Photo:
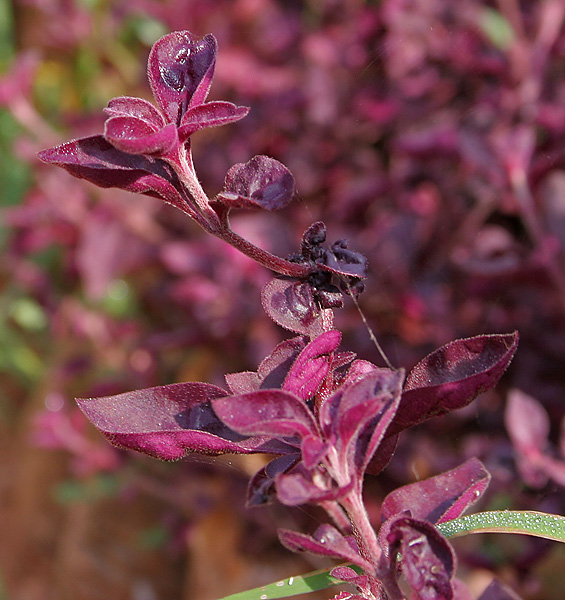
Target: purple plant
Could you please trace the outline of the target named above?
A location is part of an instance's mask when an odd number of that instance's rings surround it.
[[[298,252],[285,259],[268,253],[232,230],[228,215],[235,208],[282,209],[294,196],[294,178],[284,164],[263,155],[229,169],[221,192],[209,199],[197,179],[191,155],[191,137],[196,131],[237,121],[249,111],[226,101],[205,102],[214,73],[217,45],[212,34],[199,40],[187,31],[166,35],[155,44],[149,56],[148,75],[157,107],[140,98],[122,97],[110,100],[104,134],[75,140],[41,152],[39,157],[101,187],[113,187],[157,197],[179,208],[208,232],[220,238],[277,274],[262,290],[263,309],[273,321],[298,335],[279,343],[255,371],[226,375],[226,389],[200,382],[178,383],[110,396],[77,400],[82,411],[113,444],[166,460],[179,459],[192,451],[212,455],[227,453],[264,453],[275,457],[250,480],[247,505],[261,505],[275,498],[289,506],[308,504],[322,506],[334,523],[322,525],[312,536],[281,529],[280,541],[292,551],[306,551],[345,560],[360,568],[337,567],[332,575],[357,587],[357,593],[338,598],[396,600],[404,598],[452,600],[462,587],[455,579],[455,557],[452,547],[435,525],[458,517],[482,495],[491,477],[477,458],[436,477],[400,488],[387,496],[382,505],[382,522],[378,532],[373,528],[363,501],[364,474],[379,474],[393,456],[399,434],[409,427],[465,406],[497,383],[516,351],[518,334],[485,335],[453,341],[425,357],[406,376],[404,370],[377,366],[339,349],[342,334],[333,326],[333,309],[342,306],[344,293],[355,297],[362,292],[367,270],[367,259],[341,239],[327,248],[325,224],[316,221],[305,232]],[[508,597],[501,589],[487,597],[500,600]]]

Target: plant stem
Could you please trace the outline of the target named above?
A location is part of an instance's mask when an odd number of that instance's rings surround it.
[[[221,223],[219,229],[213,232],[217,236],[251,258],[256,262],[277,273],[291,277],[302,278],[308,276],[314,269],[307,265],[290,262],[256,246],[232,230],[229,221],[229,211],[223,207],[218,207],[218,211]]]

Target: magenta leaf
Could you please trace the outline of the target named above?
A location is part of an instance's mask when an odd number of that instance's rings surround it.
[[[160,198],[182,210],[190,214],[190,209],[178,177],[167,163],[160,159],[130,154],[118,150],[101,135],[71,141],[38,153],[38,157],[45,162],[55,164],[65,169],[72,175],[80,179],[85,179],[102,188],[114,187],[133,192]]]
[[[249,436],[262,435],[282,437],[303,436],[311,434],[317,434],[317,426],[307,405],[295,396],[285,391],[273,389],[266,389],[235,396],[230,396],[216,400],[212,404],[217,415],[228,427],[239,434]]]
[[[388,554],[391,565],[391,571],[395,572],[397,561],[400,555],[400,570],[415,593],[414,598],[418,600],[453,600],[454,595],[452,581],[455,569],[455,558],[453,550],[445,538],[429,523],[401,515],[391,523],[386,539],[389,545],[389,550]]]
[[[238,208],[261,208],[269,210],[276,210],[284,207],[291,201],[295,191],[294,177],[282,163],[263,155],[254,157],[246,163],[239,163],[231,167],[225,177],[224,188],[216,198],[217,201],[229,207]]]
[[[354,482],[352,478],[346,485],[338,486],[328,474],[320,470],[309,471],[303,461],[288,472],[279,474],[275,478],[277,497],[280,502],[288,506],[297,506],[303,504],[338,500],[346,495],[353,488]],[[313,477],[315,472],[315,482]]]
[[[306,469],[314,469],[318,464],[322,462],[326,455],[330,445],[322,439],[316,436],[308,436],[302,439],[301,448],[301,455],[302,461]]]
[[[225,375],[226,383],[233,394],[241,394],[259,390],[260,380],[257,372],[247,371],[245,372],[233,373]]]
[[[333,355],[341,340],[341,334],[336,330],[332,330],[319,335],[305,347],[294,362],[281,388],[294,394],[305,401],[313,397],[329,373]]]
[[[398,412],[387,434],[392,435],[435,416],[446,414],[452,410],[464,407],[479,395],[495,386],[510,362],[517,348],[518,333],[483,335],[451,342],[433,352],[417,364],[408,375]]]
[[[108,105],[104,110],[107,114],[111,116],[133,117],[144,121],[148,124],[153,126],[157,130],[163,128],[167,123],[163,115],[155,106],[145,99],[135,97],[121,96],[113,99],[109,101]]]
[[[176,126],[171,123],[160,129],[156,129],[153,125],[144,120],[127,116],[116,116],[108,119],[105,124],[104,137],[117,149],[130,154],[149,155],[165,155],[179,143]]]
[[[180,125],[182,118],[190,107],[204,103],[212,82],[217,50],[217,42],[214,36],[209,34],[200,40],[187,31],[178,31],[166,35],[155,43],[150,53],[148,63],[148,75],[151,87],[159,106],[170,122]]]
[[[400,400],[404,374],[404,370],[374,369],[352,383],[346,386],[344,391],[338,390],[334,397],[324,402],[320,410],[320,419],[325,435],[334,440],[340,452],[360,474],[364,472],[367,465],[384,437],[386,431],[394,417]]]
[[[110,442],[120,447],[139,451],[164,460],[175,460],[191,452],[214,454],[229,452],[242,453],[269,451],[264,439],[246,439],[230,430],[218,419],[210,405],[212,400],[226,396],[226,391],[213,385],[201,383],[179,383],[105,397],[82,399],[76,401],[85,414]]]
[[[369,572],[373,570],[372,565],[360,556],[356,546],[355,539],[351,536],[345,537],[334,527],[328,524],[321,524],[312,536],[307,535],[285,529],[278,529],[278,535],[281,542],[286,548],[293,552],[309,552],[317,555],[326,556],[341,560],[345,560],[353,563],[361,567]]]
[[[300,336],[284,340],[278,344],[270,355],[265,358],[260,364],[257,371],[261,388],[281,388],[294,361],[306,345],[306,340],[304,337]]]
[[[248,107],[237,106],[232,103],[224,101],[215,101],[197,105],[189,109],[184,115],[178,130],[179,138],[184,141],[195,132],[208,127],[214,127],[235,122],[245,117],[249,111]]]
[[[433,523],[441,523],[458,517],[475,502],[479,499],[486,489],[490,480],[490,475],[481,462],[475,458],[471,458],[463,464],[451,470],[431,478],[401,487],[388,494],[382,504],[381,513],[383,521],[389,519],[398,514],[409,511],[412,517],[429,521]]]

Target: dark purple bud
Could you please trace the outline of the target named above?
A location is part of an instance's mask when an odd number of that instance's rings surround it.
[[[347,240],[340,240],[332,245],[331,249],[327,251],[324,262],[321,266],[322,269],[341,276],[346,276],[354,278],[366,278],[368,266],[368,262],[365,256],[359,252],[347,249]]]
[[[224,188],[216,198],[218,202],[228,207],[239,208],[263,208],[269,210],[275,210],[285,207],[291,200],[295,191],[295,185],[294,178],[288,169],[281,163],[266,156],[255,156],[250,161],[232,166],[225,177]]]
[[[310,250],[313,246],[317,246],[325,242],[326,238],[326,227],[323,222],[319,221],[314,223],[308,227],[308,229],[304,232],[302,244],[303,252]]]

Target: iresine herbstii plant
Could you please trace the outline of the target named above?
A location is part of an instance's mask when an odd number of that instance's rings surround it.
[[[449,472],[399,488],[384,499],[378,529],[369,521],[362,497],[364,473],[378,474],[390,460],[401,432],[412,425],[464,406],[497,383],[516,351],[518,334],[485,335],[451,342],[424,358],[406,375],[403,369],[382,368],[339,349],[341,334],[333,325],[333,309],[342,306],[344,293],[355,297],[362,292],[367,270],[367,259],[341,239],[328,248],[324,223],[313,223],[304,234],[298,253],[285,259],[260,249],[230,229],[229,213],[234,208],[281,209],[294,197],[294,178],[285,166],[269,157],[257,156],[228,170],[222,191],[210,200],[198,182],[191,156],[191,135],[201,129],[231,123],[244,117],[249,110],[224,101],[205,102],[214,72],[217,44],[212,34],[199,39],[185,30],[164,36],[152,47],[148,64],[148,76],[157,106],[139,98],[121,97],[110,100],[103,134],[72,141],[41,152],[39,157],[101,187],[115,187],[160,198],[178,208],[206,229],[278,275],[262,289],[262,302],[268,317],[297,335],[280,343],[255,371],[226,375],[226,388],[195,382],[173,384],[113,396],[77,400],[84,413],[113,444],[166,460],[178,459],[189,453],[265,453],[275,457],[250,480],[247,502],[250,506],[266,504],[274,498],[288,506],[311,504],[323,508],[332,522],[320,526],[312,535],[280,529],[280,540],[287,548],[336,558],[346,563],[323,573],[289,580],[231,597],[236,598],[281,598],[347,581],[355,591],[338,593],[335,599],[366,600],[448,600],[468,594],[455,576],[455,555],[447,538],[478,531],[512,531],[559,539],[565,538],[563,518],[535,513],[480,513],[465,517],[461,514],[483,494],[491,477],[478,459],[472,459]],[[480,598],[502,600],[515,597],[496,582]]]

